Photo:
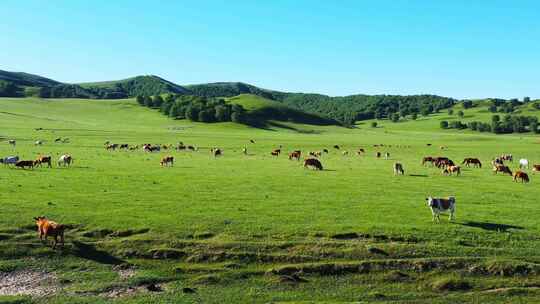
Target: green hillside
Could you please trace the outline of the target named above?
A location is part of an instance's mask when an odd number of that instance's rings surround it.
[[[314,114],[307,113],[301,110],[295,109],[276,101],[252,94],[242,94],[237,96],[226,99],[227,102],[240,105],[248,111],[249,122],[252,124],[267,124],[271,121],[277,121],[297,123],[302,124],[325,125],[337,124],[337,122]]]
[[[147,76],[139,76],[122,80],[90,83],[83,83],[77,84],[82,87],[91,91],[97,91],[95,92],[103,91],[116,92],[124,95],[124,97],[134,97],[138,95],[156,95],[169,93],[180,94],[186,94],[189,92],[183,87],[154,75],[149,75]]]

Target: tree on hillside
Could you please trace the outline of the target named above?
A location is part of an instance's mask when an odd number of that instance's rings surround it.
[[[488,109],[491,113],[496,113],[497,111],[497,106],[493,104],[489,106]]]
[[[418,119],[417,118],[417,113],[412,113],[411,115],[411,119],[414,120]]]
[[[530,97],[524,97],[523,100],[524,103],[529,103],[531,101]]]
[[[468,109],[472,107],[473,105],[472,101],[470,100],[464,100],[462,104],[464,109]]]
[[[144,96],[144,105],[147,107],[153,107],[153,101],[151,97],[149,96]]]
[[[447,129],[449,126],[449,125],[448,121],[441,121],[440,123],[440,127],[443,129]]]
[[[144,105],[145,103],[145,98],[141,95],[137,95],[136,98],[137,103],[140,105]]]
[[[498,115],[492,115],[491,121],[496,123],[499,122],[500,122],[500,116]]]
[[[400,117],[399,113],[393,113],[391,117],[391,121],[393,122],[397,122],[399,121]]]
[[[17,97],[17,93],[18,89],[17,85],[13,84],[13,83],[1,80],[0,81],[0,97]]]
[[[231,116],[229,107],[228,107],[224,105],[219,105],[215,107],[215,118],[216,120],[221,122],[230,121],[230,116]]]
[[[540,131],[538,127],[538,121],[535,121],[531,122],[529,127],[531,131],[532,132],[536,134],[540,133]]]
[[[377,126],[377,122],[373,121],[372,123],[371,121],[371,126],[372,128],[376,128]]]
[[[191,106],[188,106],[185,111],[185,117],[190,120],[193,121],[198,121],[199,117],[199,109],[195,107]]]
[[[464,112],[460,110],[459,112],[458,110],[458,116],[459,118],[463,118],[464,116]]]
[[[453,115],[454,112],[453,109],[449,108],[451,109],[448,109],[448,115]]]
[[[153,107],[160,108],[164,101],[163,98],[159,95],[153,97]]]

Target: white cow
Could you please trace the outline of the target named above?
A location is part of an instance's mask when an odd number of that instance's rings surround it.
[[[529,163],[527,159],[520,159],[519,161],[519,165],[520,169],[526,169],[524,168],[528,169],[529,167]]]
[[[58,161],[58,166],[70,166],[73,161],[73,160],[72,156],[68,154],[65,154],[61,156]]]
[[[430,208],[432,212],[432,221],[435,222],[435,221],[440,222],[440,214],[448,211],[450,213],[449,220],[455,219],[455,197],[452,196],[447,198],[435,198],[431,197],[426,198],[427,204]]]

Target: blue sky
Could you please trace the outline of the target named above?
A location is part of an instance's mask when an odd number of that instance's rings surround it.
[[[128,1],[32,1],[4,0],[0,12],[0,69],[33,73],[68,82],[79,82],[120,79],[142,74],[155,74],[180,84],[188,84],[221,81],[242,81],[266,88],[288,91],[316,92],[334,95],[344,95],[356,93],[377,94],[407,94],[430,93],[461,98],[498,97],[509,98],[540,97],[540,1],[459,1],[382,0],[300,1],[232,1]]]

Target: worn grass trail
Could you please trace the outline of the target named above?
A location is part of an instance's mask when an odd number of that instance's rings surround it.
[[[116,101],[0,99],[0,138],[18,140],[15,149],[2,140],[0,144],[0,156],[16,154],[25,159],[33,159],[39,154],[51,154],[55,160],[63,153],[71,153],[76,161],[71,168],[39,168],[29,170],[0,167],[0,270],[14,273],[22,269],[37,269],[55,272],[61,291],[48,301],[58,303],[75,301],[137,303],[152,301],[204,302],[341,301],[414,301],[423,302],[490,301],[532,301],[538,297],[540,266],[540,235],[537,176],[530,172],[531,184],[513,183],[510,176],[493,175],[488,162],[495,156],[507,152],[540,164],[539,138],[530,136],[497,136],[475,133],[458,133],[429,127],[434,120],[436,127],[443,114],[404,123],[384,123],[374,130],[365,123],[354,129],[291,124],[289,129],[261,130],[233,124],[202,124],[170,120],[129,100]],[[40,214],[70,225],[65,251],[55,252],[37,242],[31,218]],[[465,157],[479,157],[484,163],[483,169],[464,168],[461,176],[441,176],[439,169],[421,166],[421,157],[443,155],[460,162]],[[139,151],[105,151],[104,141],[133,144],[182,142],[200,147],[198,152],[164,152],[152,154]],[[433,224],[424,199],[428,195],[457,197],[457,221]],[[272,157],[269,152],[281,144],[285,152],[297,149],[307,151],[331,150],[321,158],[325,171],[303,170],[301,162],[289,161],[286,156]],[[159,159],[168,153],[176,157],[174,168],[160,168]],[[406,176],[392,176],[392,165],[396,160],[404,165]],[[164,293],[138,290],[152,283],[164,287]],[[210,147],[222,147],[225,156],[215,159],[209,154]],[[390,160],[375,159],[375,151],[390,152]],[[120,270],[127,267],[134,275],[124,279]],[[359,146],[367,149],[365,156],[354,155]],[[53,142],[58,137],[71,139],[67,144]],[[195,295],[181,291],[187,288],[197,288]],[[43,146],[34,145],[35,140],[44,140]],[[302,282],[293,275],[297,274],[309,282]],[[240,153],[245,145],[248,155]],[[387,145],[376,149],[373,144]]]

